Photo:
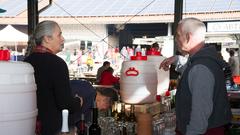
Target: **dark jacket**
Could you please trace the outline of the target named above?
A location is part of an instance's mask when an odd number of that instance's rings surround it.
[[[82,112],[84,114],[85,122],[91,122],[91,111],[93,107],[93,101],[95,100],[96,92],[95,88],[93,87],[89,81],[83,80],[71,80],[70,83],[72,90],[73,95],[77,94],[83,98],[84,103],[82,107],[80,112],[76,112],[74,119],[75,122],[79,122],[81,117]]]
[[[37,100],[38,114],[38,118],[42,125],[42,135],[54,135],[61,131],[62,118],[61,111],[64,109],[68,109],[70,113],[69,118],[69,122],[70,126],[73,125],[72,112],[79,111],[80,107],[80,102],[79,98],[73,98],[70,87],[69,78],[68,68],[65,62],[61,58],[56,55],[47,52],[45,53],[33,53],[24,60],[32,65],[34,69],[35,81],[37,85]]]
[[[213,97],[212,102],[213,100],[213,109],[211,114],[209,118],[208,119],[208,129],[217,127],[222,126],[230,122],[231,120],[231,112],[229,104],[227,97],[227,93],[225,83],[224,71],[223,70],[225,65],[223,61],[217,57],[217,53],[215,49],[215,47],[210,47],[206,46],[201,49],[189,59],[187,67],[183,73],[177,89],[176,100],[176,107],[177,123],[177,127],[179,131],[183,134],[187,133],[186,132],[187,125],[189,124],[190,120],[192,101],[192,97],[191,92],[189,86],[189,82],[188,78],[189,72],[194,66],[200,64],[206,66],[214,76],[215,84],[214,83]]]

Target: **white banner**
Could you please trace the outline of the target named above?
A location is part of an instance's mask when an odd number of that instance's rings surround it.
[[[207,25],[207,32],[240,32],[240,21],[234,21],[230,22],[208,22]]]

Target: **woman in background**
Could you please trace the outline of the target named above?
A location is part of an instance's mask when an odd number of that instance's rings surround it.
[[[113,76],[113,73],[114,71],[112,67],[110,67],[106,69],[101,75],[100,79],[100,83],[98,84],[103,85],[112,85],[119,84],[119,79],[121,78]]]

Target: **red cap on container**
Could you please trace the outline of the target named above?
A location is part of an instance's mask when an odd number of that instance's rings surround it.
[[[4,59],[3,50],[0,50],[0,60],[3,60]]]
[[[147,60],[147,56],[142,56],[141,52],[136,52],[136,56],[131,56],[131,58],[129,59],[134,60]]]
[[[146,54],[149,55],[155,55],[160,56],[161,54],[161,52],[156,50],[155,48],[150,48],[150,50],[148,50]]]
[[[170,96],[170,91],[166,91],[165,94],[165,96]]]
[[[0,50],[0,61],[6,61],[10,60],[10,52],[7,50]]]
[[[156,95],[156,101],[161,102],[161,95]]]

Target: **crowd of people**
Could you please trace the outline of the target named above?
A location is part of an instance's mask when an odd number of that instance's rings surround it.
[[[205,44],[206,25],[198,19],[194,18],[185,18],[179,22],[176,32],[176,39],[178,50],[182,56],[178,55],[167,58],[160,64],[160,68],[168,71],[171,64],[175,64],[177,72],[180,72],[180,78],[178,84],[176,96],[176,135],[195,135],[199,134],[208,135],[224,135],[226,127],[231,121],[231,112],[225,84],[226,75],[224,70],[226,65],[224,61],[219,57],[215,47],[206,45]],[[70,127],[74,127],[77,123],[76,118],[76,113],[83,112],[89,114],[87,110],[91,107],[93,100],[96,100],[97,106],[100,110],[105,110],[111,107],[112,103],[118,99],[118,93],[115,89],[109,88],[97,90],[89,83],[80,81],[74,82],[69,80],[69,74],[67,64],[59,57],[56,54],[62,50],[64,42],[61,29],[57,23],[53,21],[43,21],[38,24],[33,35],[33,39],[36,46],[31,53],[24,61],[30,63],[34,69],[35,80],[37,85],[37,95],[38,121],[41,125],[41,129],[38,134],[47,135],[54,135],[60,132],[62,122],[61,111],[66,108],[70,111],[69,120]],[[112,85],[119,84],[119,78],[114,76],[110,62],[105,61],[102,66],[98,69],[97,76],[97,84],[104,85]],[[232,71],[233,75],[239,75],[239,60],[235,57],[234,52],[230,51],[230,56],[228,64],[232,67]],[[185,58],[184,62],[180,61]],[[160,46],[152,46],[156,48]]]

